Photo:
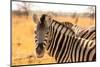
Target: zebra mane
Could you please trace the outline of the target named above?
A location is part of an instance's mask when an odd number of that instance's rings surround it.
[[[64,25],[71,28],[74,24],[70,22],[66,21],[68,22],[63,22]]]
[[[60,25],[61,25],[67,29],[71,30],[74,34],[75,34],[75,33],[72,28],[69,27],[64,24],[62,23],[64,22],[60,22],[58,21],[53,19],[52,23],[53,22],[55,22]]]

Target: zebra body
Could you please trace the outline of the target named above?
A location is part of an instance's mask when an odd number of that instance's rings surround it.
[[[95,42],[90,40],[87,40],[83,38],[75,37],[74,32],[72,35],[72,30],[71,31],[70,28],[69,27],[67,31],[67,27],[66,29],[66,27],[61,28],[62,25],[59,25],[59,27],[55,26],[59,24],[60,23],[58,23],[54,21],[51,23],[54,23],[50,26],[52,26],[51,32],[53,32],[52,36],[53,36],[49,44],[48,46],[47,44],[47,49],[50,56],[55,57],[55,58],[58,63],[67,62],[72,62],[87,61],[91,61],[96,59],[94,59],[95,57]],[[55,30],[58,30],[58,33],[57,34],[56,33]],[[70,30],[71,32],[69,32],[68,30]],[[84,50],[85,48],[87,50]],[[92,49],[91,51],[89,50]],[[56,34],[56,37],[55,35],[55,34]],[[78,46],[78,50],[77,48]],[[83,50],[81,50],[82,48]]]
[[[95,59],[95,42],[93,41],[88,40],[80,38],[74,37],[76,36],[63,35],[59,37],[61,38],[59,39],[57,44],[52,43],[51,45],[50,43],[47,49],[50,56],[55,57],[55,58],[58,63],[71,62],[87,61],[94,61]],[[62,41],[62,45],[61,43]]]
[[[36,39],[37,44],[36,51],[37,55],[39,58],[43,57],[44,52],[44,48],[46,48],[50,56],[55,57],[55,58],[58,63],[71,62],[87,61],[95,61],[96,59],[96,46],[94,41],[85,39],[85,38],[76,37],[74,32],[71,28],[67,27],[64,25],[54,20],[51,20],[51,18],[44,14],[41,17],[39,23],[41,23],[36,26],[38,27],[37,30],[36,36],[37,41]],[[44,26],[46,27],[42,27],[45,29],[40,28],[43,26]],[[49,25],[47,25],[45,24],[49,23]],[[41,33],[40,31],[41,29]],[[42,25],[43,24],[45,25]],[[42,34],[39,34],[40,33]]]

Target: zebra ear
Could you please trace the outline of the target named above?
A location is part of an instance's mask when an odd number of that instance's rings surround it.
[[[39,19],[37,15],[35,14],[34,13],[33,18],[34,23],[38,24],[37,23],[39,22]]]
[[[47,14],[46,21],[50,22],[48,23],[52,22],[52,18],[53,16],[49,14]]]

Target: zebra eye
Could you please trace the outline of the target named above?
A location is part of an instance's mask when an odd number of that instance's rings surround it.
[[[49,32],[46,32],[46,34],[49,34]]]

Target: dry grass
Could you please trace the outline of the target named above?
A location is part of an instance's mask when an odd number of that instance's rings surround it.
[[[27,17],[29,18],[27,19],[24,17],[12,16],[12,65],[19,65],[34,64],[40,64],[51,63],[55,63],[55,62],[54,58],[51,57],[46,53],[44,57],[40,59],[36,58],[35,51],[35,49],[34,34],[35,36],[34,31],[36,27],[36,26],[33,22],[31,16]],[[90,20],[90,18],[79,18],[78,25],[87,27],[90,26],[90,22],[92,21],[93,23],[91,25],[95,25],[95,20]],[[69,17],[56,17],[57,20],[62,21],[69,21],[74,22],[75,19],[73,19]]]

